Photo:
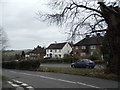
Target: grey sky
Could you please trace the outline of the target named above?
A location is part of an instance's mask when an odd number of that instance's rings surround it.
[[[0,10],[2,10],[2,14],[0,16],[2,15],[2,23],[1,23],[4,30],[7,33],[10,44],[9,50],[10,49],[31,49],[37,46],[38,45],[45,46],[47,47],[50,43],[54,43],[55,41],[60,42],[65,42],[67,38],[65,37],[68,37],[64,34],[64,30],[62,28],[55,26],[51,25],[51,26],[44,22],[41,22],[34,18],[38,16],[34,13],[37,12],[39,10],[46,12],[48,12],[50,11],[48,7],[47,9],[47,6],[45,6],[46,1],[49,1],[47,0],[24,0],[26,1],[20,0],[5,0],[0,2]]]

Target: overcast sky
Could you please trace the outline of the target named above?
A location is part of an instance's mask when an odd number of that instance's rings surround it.
[[[0,14],[0,18],[2,15],[2,22],[0,23],[2,26],[5,32],[7,33],[10,45],[11,46],[7,49],[15,49],[13,50],[20,49],[32,49],[38,45],[47,47],[50,43],[54,43],[55,41],[60,42],[65,42],[67,38],[67,35],[63,34],[65,33],[63,29],[59,27],[51,25],[46,24],[48,23],[38,21],[35,17],[37,17],[36,12],[40,10],[41,11],[48,12],[50,11],[48,7],[45,5],[48,0],[4,0],[0,2],[0,10],[2,10],[2,14]]]

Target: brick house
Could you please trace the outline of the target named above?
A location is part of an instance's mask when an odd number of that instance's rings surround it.
[[[99,54],[101,54],[101,48],[103,40],[103,36],[100,36],[99,34],[96,36],[94,36],[90,37],[89,35],[85,36],[87,37],[83,39],[75,44],[74,45],[73,53],[76,57],[76,55],[79,56],[92,55],[93,55],[94,51],[95,52]]]
[[[45,48],[38,45],[38,46],[31,51],[27,52],[26,54],[26,58],[29,59],[41,59],[46,55]]]

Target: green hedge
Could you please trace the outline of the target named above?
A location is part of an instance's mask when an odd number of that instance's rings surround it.
[[[45,59],[41,60],[41,63],[71,63],[76,61],[80,58],[79,57],[73,56],[65,56],[65,57],[61,59],[56,59],[58,58],[54,59],[54,58],[49,59]]]
[[[105,64],[105,61],[101,60],[95,60],[94,62],[97,64]]]
[[[60,59],[45,59],[41,60],[41,63],[62,63],[62,60]]]
[[[12,69],[35,69],[39,67],[40,65],[40,61],[38,60],[25,60],[21,61],[15,61],[7,62],[3,62],[2,65],[3,68]]]

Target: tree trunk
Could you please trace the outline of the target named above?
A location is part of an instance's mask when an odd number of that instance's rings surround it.
[[[107,47],[106,47],[108,51],[106,51],[108,52],[104,54],[104,57],[106,57],[105,59],[107,62],[107,72],[112,73],[114,73],[120,75],[120,8],[118,7],[110,7],[112,6],[105,7],[104,5],[100,4],[101,8],[101,12],[104,14],[102,16],[104,17],[106,22],[108,25],[108,29],[106,33],[106,41],[104,42],[107,42]],[[112,10],[116,11],[117,13],[112,12]]]

